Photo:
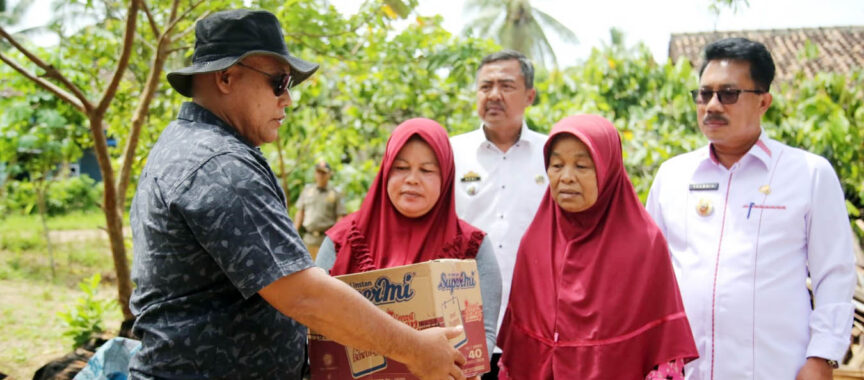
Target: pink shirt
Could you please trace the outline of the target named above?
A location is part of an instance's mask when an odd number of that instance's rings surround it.
[[[851,232],[842,190],[835,172],[825,158],[783,144],[767,137],[764,132],[746,155],[728,169],[711,156],[707,147],[672,158],[659,168],[647,201],[647,208],[667,239],[685,307],[700,355],[700,359],[686,364],[687,379],[792,379],[809,356],[840,360],[848,348],[854,308],[851,302],[856,280]],[[811,310],[807,285],[808,270],[813,283],[815,308]]]

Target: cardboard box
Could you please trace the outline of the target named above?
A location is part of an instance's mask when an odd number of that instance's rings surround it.
[[[489,356],[486,348],[480,284],[475,260],[440,259],[423,263],[335,277],[351,286],[392,317],[419,330],[435,327],[464,325],[464,334],[450,341],[467,359],[462,371],[469,377],[489,372]],[[333,380],[352,379],[375,380],[405,380],[416,379],[403,364],[370,351],[362,351],[340,345],[315,332],[309,332],[309,350],[312,380]]]

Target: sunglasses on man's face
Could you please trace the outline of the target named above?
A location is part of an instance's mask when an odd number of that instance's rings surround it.
[[[247,68],[254,71],[266,76],[270,79],[270,85],[272,86],[274,95],[278,97],[282,96],[292,85],[292,78],[290,74],[283,73],[279,74],[271,74],[245,64],[239,61],[236,65]]]
[[[709,103],[715,94],[716,93],[721,104],[728,105],[735,104],[742,92],[746,92],[758,94],[762,94],[767,91],[760,90],[725,89],[717,90],[717,91],[705,89],[700,89],[698,90],[692,90],[691,94],[695,103],[700,105]]]

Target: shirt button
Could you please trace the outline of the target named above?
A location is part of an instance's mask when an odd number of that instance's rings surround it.
[[[502,184],[501,189],[505,189],[506,187],[507,186],[503,185]]]
[[[507,157],[505,156],[501,158],[504,160],[506,160]]]
[[[503,244],[499,244],[498,248],[499,246],[499,248],[503,248]]]
[[[503,214],[499,214],[499,219],[504,219],[504,215]]]

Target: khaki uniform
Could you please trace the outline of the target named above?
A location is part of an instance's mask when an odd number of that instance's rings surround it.
[[[298,211],[303,210],[304,214],[302,223],[303,231],[302,238],[314,260],[318,250],[323,240],[325,231],[335,224],[340,215],[345,215],[346,213],[341,194],[329,185],[324,189],[320,189],[314,184],[307,184],[304,188],[297,202]]]

